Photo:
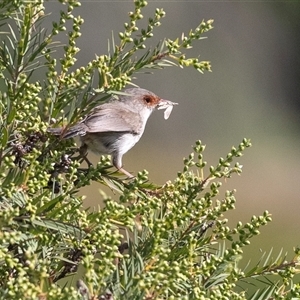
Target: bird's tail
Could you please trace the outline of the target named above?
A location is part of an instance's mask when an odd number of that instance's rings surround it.
[[[86,134],[86,132],[85,125],[80,123],[81,124],[77,124],[69,128],[60,127],[58,128],[48,128],[47,131],[48,132],[54,135],[59,136],[64,139],[66,139],[74,137],[80,135],[78,136],[82,136]]]

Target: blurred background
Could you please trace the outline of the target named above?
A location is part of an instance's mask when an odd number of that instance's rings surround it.
[[[136,84],[154,92],[163,98],[180,103],[174,109],[168,121],[164,120],[162,111],[155,112],[149,120],[144,135],[138,144],[124,156],[123,162],[126,169],[134,174],[143,169],[148,169],[150,180],[162,184],[166,181],[174,179],[183,166],[182,159],[192,151],[191,147],[199,138],[206,145],[205,158],[209,166],[216,164],[220,156],[226,156],[233,145],[238,145],[244,137],[251,139],[253,147],[245,151],[245,155],[237,161],[244,165],[242,176],[235,176],[223,184],[221,199],[227,189],[237,189],[237,199],[236,210],[225,215],[233,226],[239,220],[243,222],[249,221],[252,215],[261,215],[265,209],[273,214],[273,222],[261,229],[261,234],[252,240],[251,245],[245,249],[246,257],[252,257],[254,263],[261,253],[274,247],[274,257],[282,247],[292,257],[293,247],[299,245],[300,179],[299,161],[300,135],[300,113],[299,90],[300,60],[299,56],[300,34],[300,6],[297,2],[229,1],[150,1],[148,6],[143,10],[144,20],[140,24],[146,24],[146,20],[154,15],[155,8],[164,8],[166,16],[162,21],[162,25],[156,30],[152,42],[154,47],[164,37],[174,39],[194,28],[203,20],[214,19],[214,29],[205,34],[208,38],[195,43],[193,48],[185,53],[190,57],[201,55],[199,59],[211,61],[213,71],[202,75],[192,68],[182,69],[174,67],[156,71],[153,75],[137,74]],[[134,9],[132,1],[83,1],[78,12],[85,20],[82,30],[82,37],[78,40],[79,53],[77,66],[84,65],[98,55],[107,54],[107,42],[113,31],[116,37],[128,20],[128,12]],[[86,206],[97,206],[102,201],[98,190],[102,188],[98,183],[81,192],[87,196],[85,202]],[[50,15],[49,21],[57,19],[61,5],[52,0],[45,4]],[[99,158],[91,156],[95,162]]]

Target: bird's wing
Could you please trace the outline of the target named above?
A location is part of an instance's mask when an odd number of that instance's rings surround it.
[[[129,132],[138,133],[140,118],[139,114],[125,108],[120,105],[111,105],[112,103],[109,105],[102,105],[94,110],[83,122],[87,127],[87,132],[91,133],[104,132]]]

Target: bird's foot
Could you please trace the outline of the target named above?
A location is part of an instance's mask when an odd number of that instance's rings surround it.
[[[118,168],[118,172],[119,171],[126,175],[128,177],[125,179],[133,179],[135,176],[130,173],[123,168]]]
[[[77,148],[77,152],[79,152],[79,154],[76,158],[75,156],[74,159],[79,160],[81,161],[79,162],[81,162],[85,161],[87,164],[89,169],[93,164],[89,161],[89,159],[87,157],[87,147],[84,143],[80,148]]]

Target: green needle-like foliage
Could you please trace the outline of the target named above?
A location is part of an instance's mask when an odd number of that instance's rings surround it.
[[[239,222],[232,228],[227,225],[226,212],[235,208],[235,191],[228,191],[220,195],[221,183],[242,172],[242,166],[236,161],[251,144],[246,138],[214,166],[208,168],[203,158],[204,145],[200,141],[196,142],[192,153],[184,160],[182,172],[161,186],[149,182],[146,171],[139,172],[135,178],[128,181],[112,168],[109,157],[102,157],[98,164],[85,169],[80,166],[82,159],[72,140],[62,141],[46,132],[53,122],[68,127],[79,121],[90,111],[113,94],[117,96],[125,86],[132,84],[133,74],[150,69],[157,71],[166,67],[193,67],[200,72],[210,71],[210,63],[186,55],[194,42],[203,38],[203,34],[212,29],[212,20],[202,21],[198,27],[175,40],[166,39],[151,49],[146,47],[145,42],[150,41],[165,14],[164,9],[156,9],[146,28],[140,29],[138,24],[147,1],[135,0],[123,32],[110,40],[108,53],[98,55],[85,66],[75,67],[76,55],[80,50],[76,45],[83,19],[75,14],[80,2],[76,0],[62,0],[60,16],[47,31],[43,26],[43,20],[49,17],[42,0],[3,0],[0,4],[1,33],[0,56],[0,237],[0,299],[164,299],[299,299],[300,285],[294,282],[294,275],[299,272],[299,249],[295,249],[295,258],[289,261],[281,253],[273,259],[272,252],[263,255],[260,261],[243,269],[239,266],[245,248],[264,225],[272,220],[267,210],[260,216],[253,216],[246,225]],[[83,200],[78,193],[80,189],[95,181],[111,188],[119,197],[117,201],[101,193],[94,198],[104,200],[98,209],[83,209]],[[61,34],[65,34],[67,25],[72,25],[67,44],[63,46],[58,42]],[[58,46],[63,48],[63,54],[58,61],[54,54]]]

